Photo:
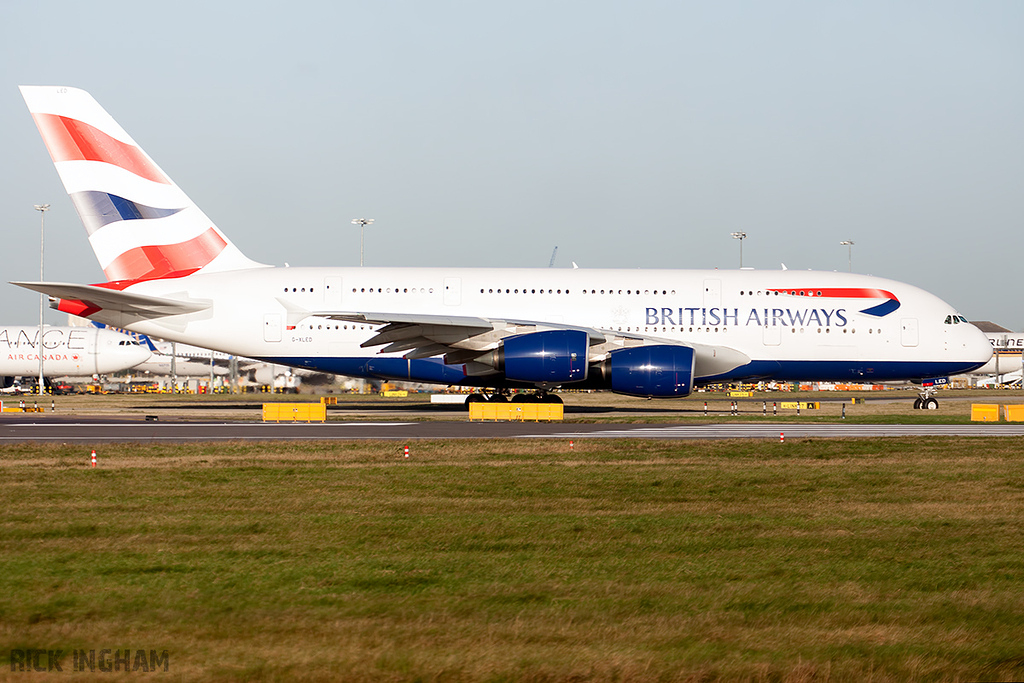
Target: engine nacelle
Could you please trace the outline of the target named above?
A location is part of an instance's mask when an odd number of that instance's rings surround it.
[[[508,380],[540,384],[557,384],[586,380],[588,371],[589,334],[578,330],[552,330],[513,336],[503,339],[500,348],[476,360],[490,365],[503,372]]]
[[[692,348],[682,346],[660,345],[652,345],[623,349],[611,352],[609,361],[612,392],[641,397],[686,397],[692,392],[695,354]]]

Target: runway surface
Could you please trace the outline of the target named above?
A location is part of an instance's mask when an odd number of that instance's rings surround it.
[[[843,438],[933,436],[1024,436],[1024,424],[915,425],[809,424],[780,422],[751,424],[664,424],[654,425],[534,423],[506,422],[406,422],[394,421],[316,423],[312,424],[242,422],[112,420],[108,418],[45,418],[20,416],[16,419],[0,417],[0,443],[54,442],[69,443],[156,442],[311,440],[402,440],[425,439],[515,438],[731,439],[779,439],[782,433],[787,438]]]

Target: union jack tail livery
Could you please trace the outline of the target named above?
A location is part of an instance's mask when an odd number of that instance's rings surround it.
[[[20,86],[21,91],[63,183],[89,235],[89,241],[109,282],[125,283],[185,276],[199,271],[210,272],[251,268],[260,265],[246,258],[90,95],[77,88],[49,86]]]

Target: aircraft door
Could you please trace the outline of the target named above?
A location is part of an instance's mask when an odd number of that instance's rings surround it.
[[[444,278],[444,293],[443,300],[445,305],[450,306],[457,306],[461,304],[461,278],[452,277]]]
[[[766,346],[778,346],[781,344],[782,330],[782,325],[766,324],[763,328],[763,344]]]
[[[324,306],[329,309],[334,308],[340,309],[342,305],[342,278],[339,276],[332,276],[324,278]]]
[[[282,338],[282,315],[278,313],[273,314],[264,314],[264,340],[267,342],[280,342]]]
[[[904,318],[901,322],[901,342],[904,347],[916,347],[919,342],[918,320],[915,318]]]

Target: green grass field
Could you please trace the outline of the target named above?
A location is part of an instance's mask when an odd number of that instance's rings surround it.
[[[7,446],[0,455],[2,562],[0,566],[0,677],[63,680],[76,677],[67,654],[62,673],[11,673],[11,649],[167,649],[170,672],[148,675],[177,680],[499,681],[856,680],[1007,680],[1024,678],[1024,439],[917,439],[681,442],[629,441],[555,441],[414,442],[409,461],[395,443],[104,446],[96,470],[87,466],[89,452],[62,446]]]

